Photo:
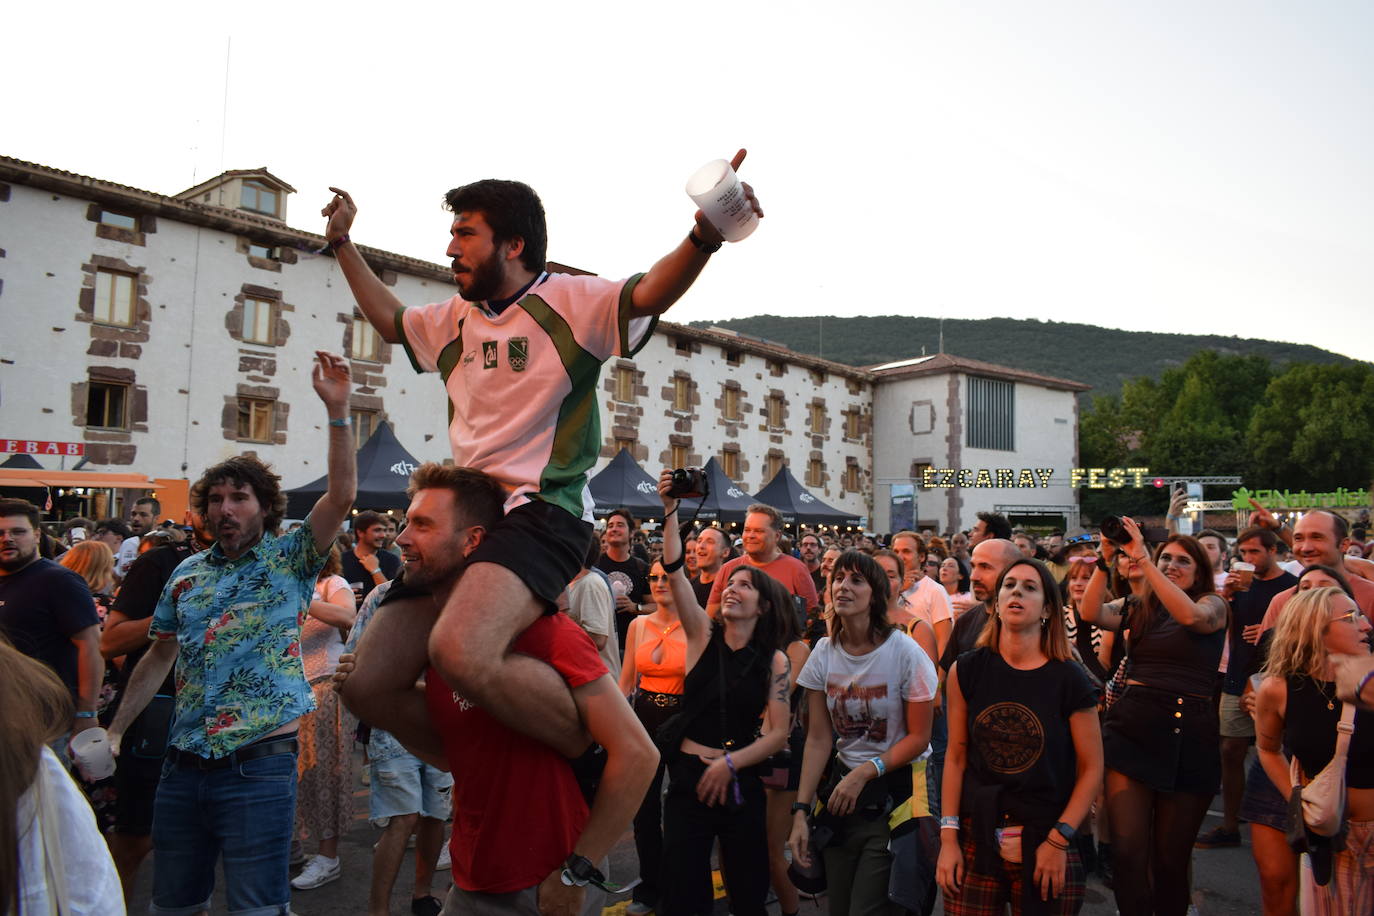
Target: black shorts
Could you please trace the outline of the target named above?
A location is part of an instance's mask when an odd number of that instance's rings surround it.
[[[469,563],[488,562],[502,566],[514,572],[544,605],[546,614],[556,613],[556,601],[571,581],[582,569],[593,534],[593,525],[552,504],[538,500],[533,500],[509,512],[487,532],[485,538],[469,558]]]
[[[1103,722],[1104,765],[1161,792],[1184,792],[1212,796],[1218,791],[1220,779],[1219,727],[1216,708],[1211,697],[1202,698],[1131,684],[1108,711]]]
[[[592,525],[549,503],[533,500],[512,510],[486,532],[482,542],[468,558],[468,563],[489,562],[513,571],[543,604],[545,615],[557,612],[556,602],[571,581],[582,569],[593,534]],[[397,576],[379,606],[407,598],[430,594],[429,590],[406,585],[403,572]]]
[[[154,804],[163,759],[140,757],[128,746],[129,742],[125,740],[114,775],[115,797],[113,831],[119,834],[133,836],[151,836]]]

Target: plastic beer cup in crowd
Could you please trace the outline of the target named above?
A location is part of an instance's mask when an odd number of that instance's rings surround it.
[[[708,163],[694,173],[687,182],[686,191],[701,210],[707,219],[721,234],[726,241],[737,242],[749,236],[758,225],[758,217],[748,200],[737,175],[727,160],[719,159]]]

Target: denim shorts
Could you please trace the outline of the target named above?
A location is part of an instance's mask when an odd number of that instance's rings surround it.
[[[452,775],[429,765],[408,753],[400,756],[371,762],[369,817],[375,822],[381,819],[418,813],[422,816],[443,821],[450,815],[453,780]]]
[[[221,769],[200,769],[179,765],[169,758],[163,762],[154,807],[152,835],[155,853],[152,913],[178,916],[208,909],[214,888],[216,862],[222,854],[229,913],[250,916],[288,913],[290,900],[289,864],[296,795],[296,753],[284,752],[241,762]]]

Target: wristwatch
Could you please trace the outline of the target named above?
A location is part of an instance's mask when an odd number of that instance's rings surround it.
[[[800,812],[809,817],[810,817],[812,813],[813,805],[802,802],[793,802],[791,806],[791,810],[793,813]]]
[[[566,860],[560,876],[562,883],[567,886],[583,887],[589,885],[605,890],[605,877],[595,866],[591,861],[573,852]]]
[[[1095,563],[1096,568],[1100,570],[1107,575],[1111,575],[1111,567],[1107,560],[1099,553]]]

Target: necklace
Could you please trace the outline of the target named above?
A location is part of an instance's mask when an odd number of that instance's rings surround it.
[[[1329,711],[1334,709],[1334,696],[1327,693],[1323,682],[1315,680],[1313,682],[1319,693],[1326,701],[1326,707]]]

